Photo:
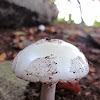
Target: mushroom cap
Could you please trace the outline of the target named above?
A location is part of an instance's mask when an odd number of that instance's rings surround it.
[[[36,42],[37,43],[32,44],[25,48],[21,51],[18,54],[15,58],[13,62],[12,68],[14,73],[16,74],[16,76],[22,79],[27,80],[33,82],[42,82],[46,83],[53,82],[65,82],[72,81],[76,79],[79,79],[85,76],[89,71],[88,63],[84,55],[78,48],[73,45],[62,40],[56,39],[43,39]]]

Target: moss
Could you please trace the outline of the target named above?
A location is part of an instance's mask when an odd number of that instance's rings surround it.
[[[93,25],[95,27],[100,27],[100,22],[96,21],[95,21]]]
[[[19,98],[24,98],[24,94],[26,87],[26,86],[28,83],[28,82],[17,78],[13,73],[11,69],[11,62],[5,61],[7,62],[0,63],[0,100],[19,100]]]

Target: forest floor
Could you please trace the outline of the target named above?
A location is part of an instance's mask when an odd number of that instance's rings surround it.
[[[89,74],[84,78],[76,82],[78,83],[73,82],[69,84],[66,83],[66,86],[61,88],[58,84],[57,86],[56,93],[56,100],[96,100],[100,100],[100,28],[88,27],[80,25],[73,25],[63,24],[53,23],[52,25],[48,26],[46,26],[46,30],[44,31],[43,32],[38,29],[38,27],[25,28],[25,27],[18,29],[0,29],[0,62],[8,61],[12,61],[15,56],[16,56],[18,52],[30,44],[40,39],[45,38],[47,37],[51,39],[54,38],[61,39],[70,43],[71,43],[79,48],[85,55],[89,62],[90,67],[89,72]],[[40,90],[41,83],[29,83],[26,87],[26,89],[23,95],[26,97],[24,99],[20,99],[20,98],[17,100],[39,100]],[[0,100],[9,100],[7,99],[3,99],[2,94],[1,92],[0,95]],[[68,87],[73,87],[71,88],[66,88]],[[14,91],[17,91],[17,87],[16,90]],[[4,86],[6,84],[5,82]],[[0,79],[1,81],[1,76]],[[81,86],[81,90],[80,88]],[[8,86],[9,88],[9,85]]]

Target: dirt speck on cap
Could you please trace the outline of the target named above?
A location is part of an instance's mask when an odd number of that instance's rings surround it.
[[[75,73],[79,73],[84,71],[84,63],[81,57],[77,56],[79,57],[73,59],[72,61],[71,59],[71,65],[70,72],[73,72],[75,75]]]
[[[37,77],[41,77],[55,74],[58,72],[57,67],[57,63],[55,61],[55,57],[50,55],[51,56],[47,56],[42,58],[43,57],[39,58],[38,58],[34,60],[30,63],[30,65],[26,70],[29,75],[32,75]]]

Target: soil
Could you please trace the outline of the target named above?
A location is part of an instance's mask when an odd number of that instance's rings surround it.
[[[56,92],[56,100],[96,100],[100,100],[100,34],[100,28],[88,27],[80,25],[73,25],[63,24],[53,23],[52,25],[48,26],[46,26],[46,30],[44,31],[39,31],[37,27],[33,27],[29,28],[29,27],[17,29],[0,29],[0,54],[5,53],[6,53],[6,58],[3,60],[11,60],[16,56],[19,51],[25,47],[25,45],[23,45],[23,41],[24,42],[28,45],[40,39],[48,37],[49,38],[57,38],[66,41],[75,45],[84,53],[87,58],[89,62],[90,68],[89,74],[84,78],[79,81],[80,87],[81,85],[81,89],[78,93],[72,92],[63,88],[61,88],[58,86],[57,85]],[[26,98],[25,100],[39,100],[40,93],[41,87],[41,83],[29,83],[26,88],[26,92],[24,94]],[[94,34],[96,35],[93,35]]]

